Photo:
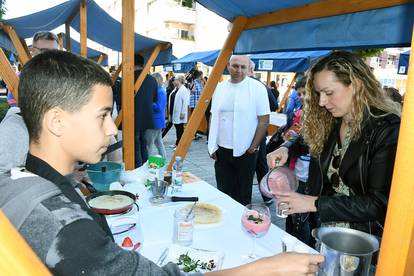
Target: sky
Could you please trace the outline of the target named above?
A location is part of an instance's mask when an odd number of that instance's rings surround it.
[[[39,0],[35,1],[25,0],[6,0],[6,6],[7,10],[5,15],[4,18],[7,19],[23,16],[29,14],[46,9],[50,7],[55,6],[64,2],[66,2],[66,0]]]

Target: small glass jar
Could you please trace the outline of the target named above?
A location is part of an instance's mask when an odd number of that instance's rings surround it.
[[[184,207],[182,208],[178,208],[175,210],[174,217],[173,241],[172,242],[180,245],[187,246],[191,245],[193,240],[194,220],[195,216],[193,212],[189,214],[190,209]]]

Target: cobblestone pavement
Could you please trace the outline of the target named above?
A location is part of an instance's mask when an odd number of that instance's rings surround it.
[[[202,138],[198,140],[194,140],[190,147],[183,164],[184,171],[188,171],[202,179],[216,188],[216,183],[214,167],[214,161],[209,157],[207,148],[206,137],[205,135],[201,135]],[[164,138],[164,144],[166,149],[167,155],[167,160],[170,160],[173,153],[173,148],[171,147],[175,142],[176,139],[175,130],[173,126]],[[275,204],[273,203],[269,205],[272,216],[272,223],[283,229],[285,228],[285,219],[282,219],[276,216]],[[253,184],[252,203],[259,203],[263,202],[260,192],[258,188],[257,181],[255,177]]]

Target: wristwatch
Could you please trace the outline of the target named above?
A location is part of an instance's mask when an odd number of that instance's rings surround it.
[[[319,198],[318,198],[314,201],[314,205],[316,209],[317,211],[318,209]]]

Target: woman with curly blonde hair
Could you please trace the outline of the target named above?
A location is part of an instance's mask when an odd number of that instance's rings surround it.
[[[319,60],[309,71],[305,99],[303,126],[302,130],[304,143],[289,141],[268,155],[269,166],[273,167],[278,159],[284,163],[288,155],[302,154],[305,146],[311,155],[308,181],[305,195],[294,192],[276,194],[279,202],[287,203],[287,214],[308,213],[316,214],[323,226],[339,226],[353,228],[381,236],[386,212],[395,156],[400,120],[400,105],[392,101],[381,87],[367,64],[353,53],[338,50]]]

